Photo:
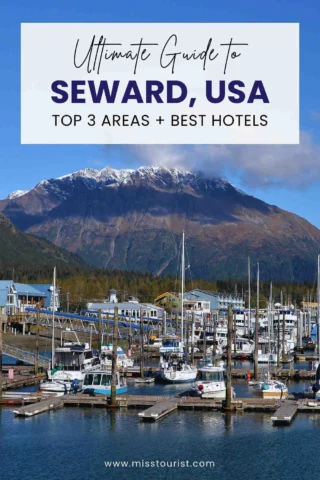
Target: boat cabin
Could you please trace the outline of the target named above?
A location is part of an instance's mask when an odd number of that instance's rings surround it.
[[[203,370],[202,369],[198,371],[197,377],[196,381],[211,382],[215,382],[224,381],[224,371],[220,369],[216,369],[216,370],[211,369]]]

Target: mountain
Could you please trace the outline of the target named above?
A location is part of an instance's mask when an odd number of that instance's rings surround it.
[[[167,274],[177,275],[182,229],[186,230],[186,254],[192,276],[210,279],[247,278],[247,258],[249,254],[253,263],[260,261],[261,278],[288,281],[315,280],[316,260],[320,245],[320,231],[304,219],[246,194],[223,179],[207,178],[202,174],[161,167],[142,167],[136,170],[117,170],[107,167],[101,170],[85,169],[59,178],[42,181],[31,190],[14,192],[5,199],[0,201],[0,210],[21,230],[47,239],[56,245],[77,254],[89,264],[102,267],[151,272],[156,275]]]
[[[13,266],[17,264],[36,265],[61,265],[73,267],[84,265],[83,261],[75,255],[68,252],[61,248],[57,247],[47,240],[38,238],[32,235],[21,232],[14,226],[6,216],[0,213],[0,262],[4,262]]]

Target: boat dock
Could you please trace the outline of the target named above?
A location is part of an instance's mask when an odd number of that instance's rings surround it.
[[[295,416],[298,410],[298,403],[297,401],[289,400],[284,400],[274,414],[272,415],[271,419],[273,423],[278,424],[290,424]]]
[[[223,411],[224,402],[220,399],[204,399],[197,397],[166,397],[146,395],[117,395],[117,408],[123,408],[144,410],[138,413],[139,418],[143,420],[151,420],[156,421],[176,410],[211,411]],[[285,423],[290,424],[297,413],[320,413],[320,402],[305,399],[297,401],[289,399],[282,401],[280,405],[278,400],[273,399],[251,398],[241,398],[232,400],[232,407],[233,413],[256,412],[263,412],[273,414],[270,418],[273,423],[278,424]],[[32,416],[62,407],[109,408],[110,398],[101,395],[93,396],[82,394],[72,395],[68,394],[57,397],[53,395],[48,398],[42,399],[38,397],[20,398],[20,404],[26,405],[13,411],[16,416],[28,417]],[[19,400],[16,396],[14,399],[15,405]],[[7,404],[10,405],[10,399],[7,399]]]
[[[161,418],[174,410],[176,410],[178,406],[178,402],[179,400],[178,398],[174,398],[172,399],[164,400],[156,403],[156,404],[148,408],[142,412],[139,412],[139,417],[145,420],[151,420],[155,421]]]
[[[38,414],[58,408],[62,407],[64,404],[63,396],[58,396],[60,397],[55,396],[39,402],[30,404],[13,411],[16,416],[29,417],[34,416]]]

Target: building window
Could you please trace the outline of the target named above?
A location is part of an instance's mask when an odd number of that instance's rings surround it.
[[[7,303],[12,304],[14,304],[14,295],[10,294],[8,294],[7,297]]]

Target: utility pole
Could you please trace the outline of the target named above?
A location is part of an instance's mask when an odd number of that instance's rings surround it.
[[[99,353],[101,353],[102,343],[102,311],[100,308],[98,311],[98,347]]]
[[[36,348],[35,363],[35,367],[34,372],[36,376],[38,374],[39,366],[39,337],[40,317],[40,303],[37,304],[36,323]]]
[[[143,311],[141,307],[140,312],[140,378],[143,379],[144,377],[144,366],[143,362],[144,348],[143,327]]]
[[[260,277],[259,270],[259,262],[257,265],[257,296],[256,309],[255,330],[255,342],[254,363],[254,377],[256,381],[258,378],[258,355],[259,339],[258,334],[259,336],[259,275]]]
[[[117,354],[118,332],[118,307],[114,307],[114,317],[113,340],[112,369],[111,392],[111,406],[115,406],[117,405],[116,400],[116,396],[117,374]]]
[[[226,380],[226,395],[225,410],[231,410],[232,390],[231,375],[232,353],[232,345],[233,323],[233,319],[232,308],[230,304],[228,307],[228,322],[227,345],[227,357]]]

